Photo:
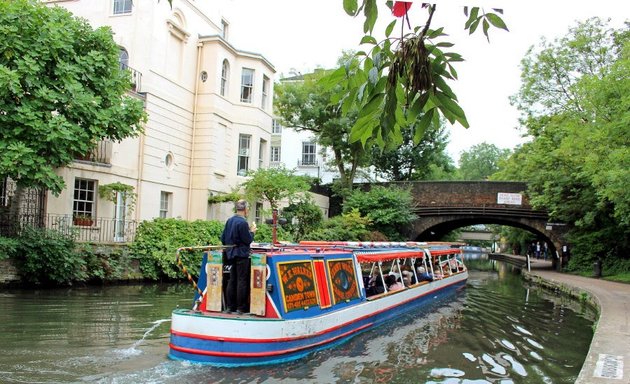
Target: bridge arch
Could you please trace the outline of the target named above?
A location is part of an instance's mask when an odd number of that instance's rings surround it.
[[[486,181],[418,181],[416,182],[389,182],[380,185],[395,185],[410,189],[413,197],[413,210],[417,217],[408,234],[408,239],[424,241],[436,240],[453,230],[466,226],[478,224],[496,224],[510,226],[526,230],[549,243],[553,256],[566,242],[564,237],[568,226],[560,223],[549,223],[548,212],[537,210],[532,207],[526,194],[527,182]],[[368,189],[375,184],[362,184],[359,188]],[[555,266],[557,260],[554,257],[553,262]]]

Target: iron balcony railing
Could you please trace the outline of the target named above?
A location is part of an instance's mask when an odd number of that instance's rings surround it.
[[[84,155],[79,155],[75,156],[75,160],[83,161],[88,162],[100,164],[111,164],[112,151],[113,147],[113,142],[105,140],[102,140],[88,153]]]
[[[109,218],[78,218],[71,215],[50,214],[44,215],[23,215],[13,218],[5,214],[0,223],[4,223],[5,228],[0,228],[0,233],[4,233],[8,235],[18,235],[22,229],[29,227],[44,228],[60,232],[73,237],[78,242],[101,243],[129,243],[133,241],[135,237],[137,226],[137,222],[133,220],[125,220]]]
[[[124,70],[129,70],[131,74],[132,90],[133,92],[140,93],[141,91],[141,87],[142,73],[139,71],[125,64],[121,64],[121,68]]]
[[[314,159],[310,160],[312,159],[304,158],[306,159],[298,159],[297,163],[298,167],[314,167],[318,166],[318,161]]]

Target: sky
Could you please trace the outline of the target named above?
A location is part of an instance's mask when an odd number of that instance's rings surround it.
[[[466,19],[463,13],[463,0],[438,0],[432,27],[444,26],[449,36],[445,39],[456,44],[450,49],[463,55],[465,62],[455,64],[460,79],[450,84],[467,116],[470,126],[467,130],[458,124],[449,127],[448,153],[457,162],[462,151],[468,151],[473,145],[485,142],[510,149],[527,140],[518,128],[519,112],[509,102],[509,97],[517,93],[520,86],[520,61],[532,45],[538,45],[542,36],[550,41],[562,37],[579,22],[595,15],[610,20],[613,27],[620,27],[625,20],[630,20],[630,3],[626,0],[571,1],[565,0],[521,0],[501,1],[478,0],[471,4],[504,9],[503,18],[510,32],[491,28],[489,43],[480,30],[471,36],[463,28]],[[343,50],[358,50],[363,33],[362,27],[363,17],[349,17],[343,10],[343,0],[264,0],[226,0],[222,12],[230,24],[229,40],[237,49],[261,54],[271,62],[277,70],[276,80],[293,72],[308,73],[317,68],[333,68]],[[382,35],[386,25],[394,18],[383,5],[386,0],[379,0],[379,21],[374,32]],[[412,6],[409,15],[412,26],[424,24],[427,14],[416,1]],[[401,31],[398,23],[394,31]]]

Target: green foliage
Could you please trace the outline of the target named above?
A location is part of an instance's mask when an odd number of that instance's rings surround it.
[[[131,89],[130,72],[121,70],[118,62],[119,48],[113,40],[111,29],[103,27],[93,30],[86,20],[74,18],[70,12],[61,7],[48,7],[38,1],[24,0],[0,0],[0,102],[0,124],[2,131],[0,138],[0,177],[9,176],[21,186],[45,188],[58,195],[64,187],[63,178],[54,171],[71,163],[77,155],[87,155],[101,139],[118,140],[137,135],[141,132],[141,124],[146,118],[142,101],[126,96],[126,92]]]
[[[230,202],[235,202],[242,198],[241,194],[237,192],[230,192],[230,193],[211,195],[208,198],[208,204],[213,205],[211,204],[216,204]]]
[[[420,140],[414,140],[414,132],[413,125],[402,129],[402,143],[392,148],[385,148],[373,147],[371,156],[373,165],[380,176],[392,181],[433,180],[438,174],[438,170],[442,170],[446,173],[454,173],[453,161],[446,152],[446,147],[448,143],[448,134],[443,123],[425,128]]]
[[[136,276],[129,257],[129,253],[126,248],[115,249],[109,252],[104,252],[89,244],[78,244],[77,251],[85,261],[88,280],[95,282],[105,282],[118,281],[131,278],[140,278],[143,276]]]
[[[272,226],[267,224],[261,224],[257,226],[257,230],[254,238],[254,242],[261,243],[273,243],[272,230]],[[285,242],[292,242],[293,240],[291,234],[284,226],[278,225],[277,228],[277,240]]]
[[[75,251],[75,243],[72,237],[57,231],[27,227],[23,230],[18,239],[19,243],[16,252],[17,266],[24,281],[37,284],[70,284],[77,281],[84,281],[88,278],[85,261],[79,252]]]
[[[286,207],[282,211],[282,216],[287,219],[288,223],[286,227],[289,232],[293,234],[294,240],[297,242],[304,238],[304,235],[314,230],[320,226],[323,220],[323,215],[321,209],[314,203],[312,198],[307,194],[305,198]],[[293,224],[294,218],[297,223]]]
[[[459,172],[462,180],[486,180],[500,169],[500,165],[509,158],[511,151],[508,149],[499,149],[496,145],[483,142],[473,146],[467,151],[462,151],[459,162]]]
[[[254,171],[248,173],[249,179],[242,184],[245,191],[246,198],[250,201],[257,201],[264,200],[268,201],[272,209],[277,209],[281,200],[286,199],[290,202],[299,194],[307,191],[310,187],[310,178],[306,176],[297,175],[291,170],[282,167],[280,168],[260,168]]]
[[[393,37],[392,33],[396,23],[401,23],[403,30],[408,19],[400,18],[389,23],[385,31],[386,38],[379,42],[373,35],[373,29],[378,18],[377,0],[343,0],[344,9],[350,15],[355,16],[362,12],[365,18],[364,29],[365,35],[360,42],[373,46],[369,52],[358,52],[355,58],[362,60],[347,63],[328,75],[321,84],[330,89],[340,86],[344,89],[337,99],[341,108],[346,110],[355,109],[359,111],[351,132],[350,141],[365,144],[370,140],[382,147],[400,144],[402,140],[401,132],[409,126],[413,133],[414,142],[418,143],[429,125],[438,125],[442,116],[452,124],[456,122],[468,128],[467,119],[447,81],[457,79],[458,75],[453,64],[464,60],[460,54],[447,50],[454,45],[442,39],[447,35],[442,27],[433,29],[431,25],[436,5],[426,5],[427,18],[407,32],[401,33],[401,37]],[[490,26],[508,30],[497,11],[486,13],[478,7],[464,9],[467,19],[465,27],[472,34],[480,24],[483,32],[487,37]],[[394,4],[390,0],[388,8]]]
[[[0,236],[0,261],[5,259],[14,257],[17,249],[19,245],[19,241],[17,239],[9,238],[4,237]]]
[[[371,223],[371,229],[381,232],[392,241],[397,241],[405,239],[406,228],[417,218],[413,212],[413,198],[410,190],[395,186],[386,187],[375,185],[368,191],[354,190],[351,195],[346,198],[343,208],[344,212],[358,211],[363,217],[367,217]]]
[[[599,19],[591,19],[571,29],[567,36],[550,44],[544,43],[540,52],[531,51],[523,61],[523,82],[520,92],[512,99],[524,113],[523,121],[533,141],[521,145],[496,177],[500,179],[528,180],[530,200],[535,207],[545,209],[550,213],[550,220],[572,224],[567,236],[573,250],[568,269],[575,271],[591,271],[593,262],[599,258],[607,265],[630,253],[630,195],[626,192],[630,181],[630,148],[628,140],[628,127],[630,123],[630,55],[630,35],[628,26],[618,31],[607,29]]]
[[[527,253],[529,244],[536,240],[536,236],[530,232],[519,228],[504,226],[498,226],[494,228],[493,232],[498,233],[500,237],[508,246],[507,252],[511,252],[515,254],[524,255]]]
[[[197,220],[192,222],[179,219],[167,218],[169,219],[158,218],[151,221],[143,221],[138,228],[135,241],[130,245],[130,256],[139,261],[141,270],[145,277],[156,280],[164,278],[180,278],[184,276],[176,263],[176,250],[181,247],[213,245],[221,245],[220,238],[225,224],[218,221],[209,221]],[[182,252],[182,263],[193,276],[198,275],[201,258],[201,252]]]
[[[369,227],[371,223],[370,219],[366,217],[362,217],[357,209],[332,218],[324,222],[321,227],[305,235],[304,240],[348,241],[361,241],[368,240],[370,235]]]
[[[325,88],[320,84],[320,80],[331,71],[319,70],[314,73],[305,75],[298,81],[287,81],[279,83],[274,90],[274,105],[278,115],[282,118],[283,124],[298,131],[309,131],[313,134],[318,144],[325,148],[330,148],[334,155],[332,162],[340,176],[340,183],[347,188],[351,188],[357,171],[359,167],[369,165],[369,151],[365,150],[361,144],[349,141],[350,131],[356,120],[356,110],[340,108],[332,102],[336,92],[340,91],[340,87]],[[351,60],[352,54],[344,53],[341,60]]]
[[[117,195],[122,193],[123,205],[127,207],[128,212],[133,212],[137,198],[137,194],[133,192],[135,187],[118,182],[114,182],[116,183],[105,184],[98,187],[99,196],[113,203],[117,203]]]

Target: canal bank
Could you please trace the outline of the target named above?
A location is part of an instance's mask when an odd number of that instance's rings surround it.
[[[589,351],[576,382],[581,384],[620,383],[630,383],[630,285],[626,284],[556,272],[551,267],[551,262],[539,260],[533,260],[531,264],[531,271],[523,270],[523,276],[528,280],[540,285],[553,289],[557,289],[578,299],[587,301],[596,306],[599,312],[599,317]],[[500,258],[512,258],[515,262],[523,264],[525,257],[501,254]]]

